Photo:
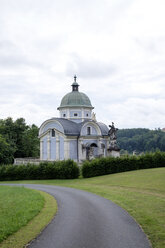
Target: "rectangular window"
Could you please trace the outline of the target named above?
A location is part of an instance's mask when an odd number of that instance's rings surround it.
[[[63,114],[63,117],[67,116],[65,115],[67,114]]]
[[[91,133],[91,127],[87,127],[87,135],[90,135]]]
[[[78,116],[78,114],[76,113],[74,113],[74,116]]]
[[[55,137],[55,131],[56,130],[52,129],[52,137]]]

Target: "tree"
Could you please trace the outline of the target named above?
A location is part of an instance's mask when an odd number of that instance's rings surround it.
[[[23,153],[24,157],[38,157],[39,155],[39,140],[38,135],[39,129],[36,125],[32,124],[34,125],[28,127],[28,129],[24,132],[23,139],[23,145],[22,150],[23,148]]]
[[[35,125],[29,126],[25,123],[25,119],[21,118],[19,118],[15,121],[10,117],[8,117],[8,118],[4,120],[0,120],[0,127],[1,143],[2,147],[0,152],[1,152],[1,157],[9,155],[9,158],[10,164],[13,160],[13,158],[24,157],[38,157],[39,155],[39,143],[38,134],[39,128]],[[3,158],[0,162],[1,163],[6,163],[7,160]]]
[[[14,126],[14,130],[16,137],[15,142],[17,149],[14,155],[16,157],[25,157],[24,148],[24,140],[25,142],[24,136],[26,132],[28,129],[28,127],[25,122],[25,119],[21,118],[17,119],[13,124]]]
[[[126,150],[130,153],[131,153],[136,150],[136,151],[140,153],[143,152],[149,152],[149,151],[153,152],[157,150],[158,149],[161,151],[165,151],[165,132],[163,132],[159,129],[155,130],[152,130],[141,128],[134,129],[136,128],[132,129],[122,129],[118,131],[117,135],[118,141],[120,148]]]
[[[11,144],[8,144],[5,138],[0,134],[0,164],[8,164],[13,163],[14,157],[14,152],[15,152],[14,148],[9,145]]]

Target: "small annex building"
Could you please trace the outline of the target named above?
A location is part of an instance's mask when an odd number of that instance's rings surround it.
[[[87,159],[91,159],[95,157],[106,157],[107,155],[109,144],[108,127],[104,123],[96,121],[95,114],[91,111],[94,109],[89,98],[85,93],[79,92],[79,85],[76,80],[76,75],[74,81],[72,85],[72,91],[64,96],[61,101],[61,105],[57,108],[61,114],[59,118],[55,117],[44,121],[40,128],[39,132],[40,144],[40,160],[46,160],[50,161],[57,160],[72,159],[77,162],[81,162]]]

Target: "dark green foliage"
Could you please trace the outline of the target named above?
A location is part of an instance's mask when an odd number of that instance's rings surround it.
[[[134,128],[132,129],[124,129],[118,130],[117,135],[119,145],[120,149],[127,151],[131,154],[134,150],[135,151],[139,153],[144,152],[154,152],[158,149],[161,151],[165,151],[165,132],[161,131],[160,129],[156,130],[152,130],[141,128]]]
[[[7,164],[11,163],[11,160],[12,162],[14,158],[13,155],[15,150],[14,147],[10,146],[9,143],[8,144],[6,140],[0,133],[0,164],[2,163]]]
[[[24,158],[25,157],[38,157],[39,155],[39,146],[38,131],[39,131],[38,127],[34,125],[30,126],[26,125],[24,118],[20,118],[15,121],[13,121],[13,119],[9,117],[10,118],[8,118],[4,120],[0,120],[0,164],[6,164],[13,163],[14,157],[16,158],[20,157]]]
[[[98,176],[115,173],[135,170],[142,169],[154,168],[161,167],[165,167],[165,152],[158,152],[160,151],[153,153],[149,153],[139,156],[124,156],[119,158],[107,157],[108,158],[95,159],[91,161],[85,161],[82,166],[82,174],[84,178]]]
[[[2,181],[15,180],[23,180],[44,179],[71,179],[78,178],[79,174],[79,168],[76,163],[72,160],[68,159],[70,160],[59,161],[49,162],[43,162],[38,165],[33,164],[23,165],[6,165],[0,166],[0,180]]]

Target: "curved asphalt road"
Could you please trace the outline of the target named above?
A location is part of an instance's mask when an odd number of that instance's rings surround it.
[[[34,241],[32,241],[29,247],[32,248],[151,248],[150,244],[146,236],[139,226],[127,212],[115,204],[108,200],[99,196],[80,190],[56,186],[40,185],[23,185],[26,187],[41,190],[53,195],[56,199],[58,204],[58,212],[53,220]]]

